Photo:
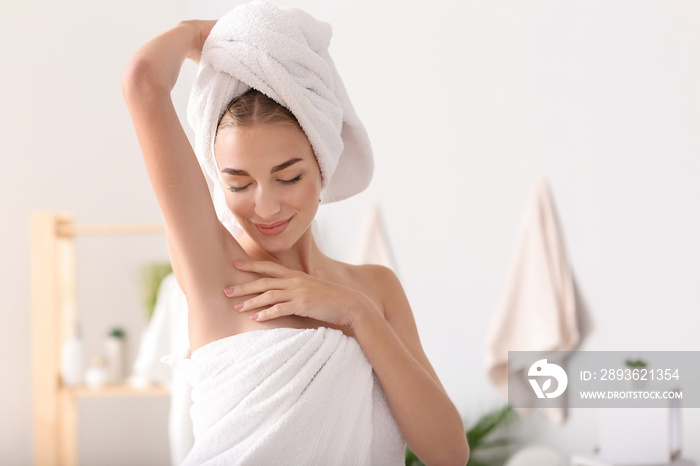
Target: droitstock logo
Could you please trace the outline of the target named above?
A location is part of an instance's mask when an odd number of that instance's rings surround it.
[[[508,363],[503,372],[493,371],[500,377],[502,373],[507,377],[508,403],[514,408],[549,408],[566,406],[570,408],[668,408],[684,407],[700,408],[700,351],[653,351],[628,350],[616,351],[508,351]]]
[[[566,373],[563,368],[556,364],[547,362],[547,359],[540,359],[531,366],[528,372],[528,380],[538,398],[555,398],[559,396],[565,391],[568,384],[568,378]],[[552,378],[556,379],[557,383],[556,389],[552,392],[548,392],[552,384]],[[538,379],[545,379],[541,387]]]

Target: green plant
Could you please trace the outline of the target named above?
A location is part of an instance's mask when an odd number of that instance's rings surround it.
[[[515,417],[515,412],[509,404],[481,416],[474,425],[466,431],[466,435],[470,450],[469,466],[490,466],[503,465],[509,454],[507,447],[514,441],[510,438],[504,437],[493,438],[498,432],[502,428],[512,421]],[[409,448],[406,448],[406,466],[425,466]]]
[[[630,368],[646,368],[648,364],[644,361],[639,359],[637,360],[628,359],[625,361],[625,365]]]
[[[506,405],[498,409],[490,412],[482,416],[467,432],[467,440],[470,447],[470,458],[468,464],[470,466],[489,466],[502,465],[508,457],[510,453],[507,447],[513,443],[513,439],[508,437],[496,437],[500,430],[515,419],[515,412],[510,405]]]
[[[166,262],[155,262],[144,265],[141,270],[143,283],[143,303],[146,310],[149,321],[155,309],[159,288],[163,279],[171,273],[172,273],[172,267],[170,263]]]
[[[108,332],[108,336],[119,339],[124,339],[126,337],[126,333],[124,329],[121,327],[114,327]]]

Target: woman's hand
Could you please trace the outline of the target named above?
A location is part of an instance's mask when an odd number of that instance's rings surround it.
[[[265,277],[224,289],[228,297],[255,295],[234,307],[240,312],[256,312],[250,317],[258,322],[289,315],[298,315],[340,326],[349,326],[378,377],[402,434],[415,453],[427,464],[464,464],[468,462],[469,451],[460,414],[451,402],[422,349],[413,315],[402,287],[393,272],[383,268],[372,269],[367,272],[381,291],[383,303],[390,303],[382,312],[364,293],[267,261],[234,261],[238,270],[258,273]]]
[[[153,96],[170,99],[170,93],[176,84],[183,62],[188,58],[198,63],[201,57],[203,45],[217,21],[211,20],[190,20],[182,22],[151,40],[138,49],[129,61],[122,76],[122,91],[131,111],[143,109],[148,111],[160,105],[151,101]],[[139,124],[135,122],[138,131]]]
[[[228,287],[223,291],[229,297],[257,295],[236,305],[235,309],[240,312],[260,310],[250,318],[260,322],[284,316],[295,315],[310,318],[339,326],[352,326],[355,314],[368,309],[377,311],[371,301],[363,294],[349,288],[267,261],[242,261],[236,260],[235,265],[239,270],[257,273],[266,276],[234,287]]]
[[[194,42],[190,51],[187,57],[196,63],[199,63],[204,43],[206,40],[217,21],[215,20],[188,20],[181,23],[194,29]]]

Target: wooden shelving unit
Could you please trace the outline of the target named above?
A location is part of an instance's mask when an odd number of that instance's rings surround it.
[[[147,396],[167,395],[168,391],[162,387],[134,388],[127,386],[109,386],[97,389],[82,387],[62,387],[60,376],[60,349],[75,327],[77,316],[76,289],[76,262],[75,237],[81,235],[97,235],[162,234],[165,228],[159,224],[76,224],[71,213],[43,212],[33,212],[31,220],[32,240],[32,285],[32,343],[35,464],[42,466],[72,466],[78,464],[77,411],[77,399],[82,397]]]

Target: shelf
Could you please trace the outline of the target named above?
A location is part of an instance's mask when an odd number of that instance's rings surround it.
[[[76,397],[118,397],[153,396],[165,396],[170,395],[170,391],[166,388],[162,386],[151,386],[140,388],[124,385],[108,385],[103,387],[89,387],[85,386],[69,387],[62,387],[61,390]]]
[[[77,312],[76,279],[76,237],[86,235],[117,235],[162,234],[166,230],[162,224],[76,224],[71,213],[40,211],[31,215],[32,229],[32,348],[35,464],[39,466],[74,466],[78,464],[78,399],[92,397],[115,397],[160,396],[168,395],[170,391],[161,386],[138,388],[125,385],[114,385],[97,388],[82,387],[63,387],[60,382],[60,357],[62,345],[71,335],[76,326]]]
[[[166,232],[163,224],[82,224],[78,225],[71,223],[59,223],[57,226],[57,236],[72,237],[79,235],[112,235],[135,234],[157,234]]]

